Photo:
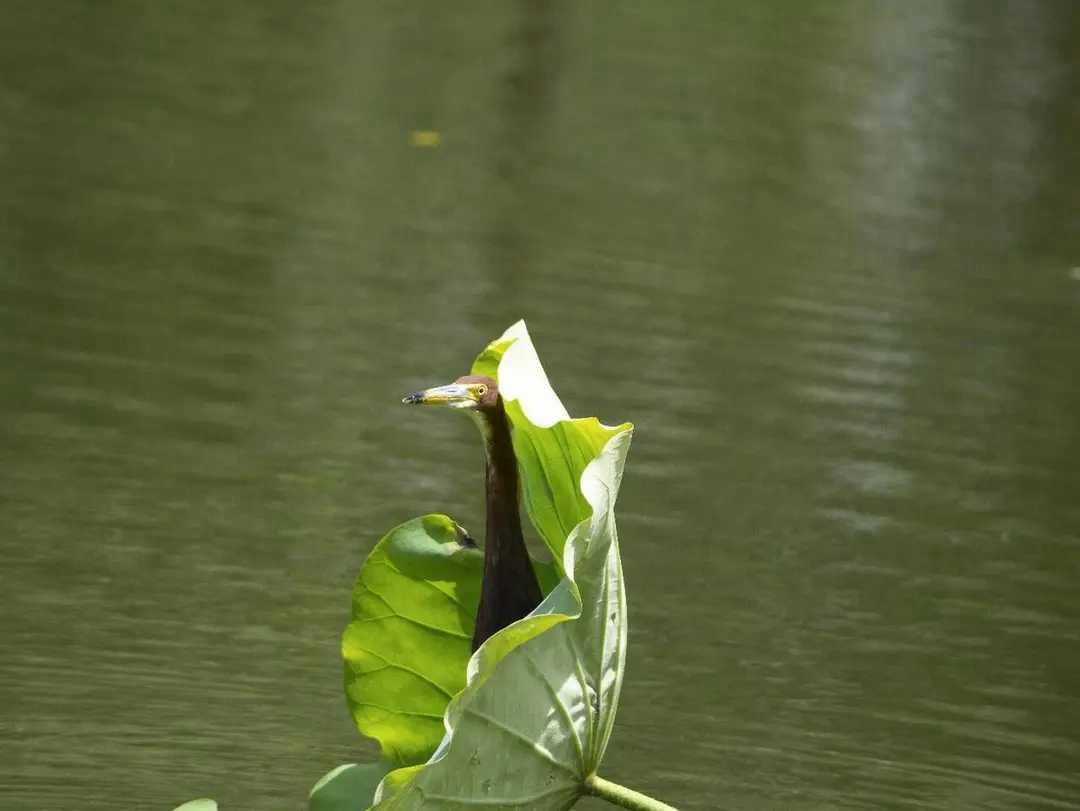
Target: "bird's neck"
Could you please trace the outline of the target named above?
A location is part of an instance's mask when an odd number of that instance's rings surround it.
[[[486,514],[486,557],[497,566],[506,555],[526,554],[522,535],[518,502],[519,494],[519,477],[513,447],[509,422],[500,402],[498,407],[489,411],[485,416],[482,431],[484,435],[486,456],[486,489],[487,495]]]
[[[485,442],[486,456],[486,535],[484,553],[484,574],[472,646],[475,651],[489,636],[531,612],[541,601],[541,591],[523,539],[518,502],[519,480],[509,422],[500,401],[497,407],[477,416]]]

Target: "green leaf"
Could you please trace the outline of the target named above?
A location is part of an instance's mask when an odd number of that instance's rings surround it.
[[[342,636],[346,698],[359,731],[379,742],[385,759],[396,767],[422,764],[430,757],[445,733],[443,717],[451,698],[464,688],[483,570],[483,556],[454,521],[445,515],[432,514],[408,521],[391,530],[375,547],[363,565],[353,590],[352,620]],[[559,581],[553,565],[533,561],[545,594]]]
[[[362,811],[372,805],[375,791],[379,783],[392,767],[385,760],[370,764],[345,764],[334,769],[321,778],[311,790],[308,807],[309,811]]]
[[[379,741],[384,759],[399,767],[424,762],[432,753],[445,733],[443,715],[449,700],[464,688],[482,576],[483,558],[479,550],[463,542],[465,532],[446,515],[427,515],[404,523],[389,532],[376,546],[363,566],[353,592],[352,620],[342,636],[347,701],[360,732]]]
[[[600,453],[607,442],[621,431],[628,430],[630,426],[607,427],[594,418],[570,420],[558,423],[548,428],[537,427],[527,420],[518,402],[511,402],[506,409],[513,426],[513,444],[522,474],[524,502],[531,520],[552,554],[554,560],[561,562],[566,541],[576,525],[592,512],[577,483],[583,469]]]
[[[375,794],[381,808],[412,809],[427,804],[446,808],[493,807],[564,810],[585,791],[585,780],[597,770],[610,737],[622,681],[626,644],[626,605],[613,511],[632,432],[630,424],[609,428],[593,421],[571,421],[548,383],[522,322],[485,350],[474,368],[489,374],[495,363],[499,386],[514,424],[515,448],[526,485],[526,508],[548,545],[559,553],[563,577],[532,614],[492,636],[468,661],[468,686],[451,702],[446,714],[447,733],[427,765],[389,773]]]
[[[218,805],[213,799],[198,799],[187,802],[178,807],[173,811],[218,811]]]

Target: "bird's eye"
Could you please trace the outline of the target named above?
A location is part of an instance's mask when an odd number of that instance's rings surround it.
[[[478,396],[482,397],[487,394],[488,389],[486,385],[481,384],[476,387],[476,392]]]

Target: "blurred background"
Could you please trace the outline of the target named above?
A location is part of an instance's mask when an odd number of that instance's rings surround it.
[[[375,754],[355,731],[342,698],[339,646],[354,575],[383,531],[420,512],[443,511],[482,527],[480,444],[467,420],[401,408],[402,393],[459,376],[486,342],[522,316],[570,413],[638,425],[618,513],[631,616],[628,675],[605,774],[687,809],[1077,808],[1080,798],[1080,3],[967,0],[787,2],[157,3],[53,1],[8,5],[0,20],[0,808],[168,808],[190,797],[215,796],[227,810],[303,808],[310,785],[330,767]]]

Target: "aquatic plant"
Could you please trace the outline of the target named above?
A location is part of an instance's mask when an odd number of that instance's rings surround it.
[[[371,807],[395,811],[423,808],[490,808],[567,809],[584,795],[598,796],[629,809],[671,809],[668,805],[602,779],[597,774],[612,733],[625,665],[627,637],[626,601],[614,510],[633,429],[629,423],[607,427],[594,418],[571,419],[547,379],[523,322],[518,322],[484,350],[476,360],[471,373],[496,379],[511,426],[526,513],[553,557],[552,564],[535,564],[544,597],[531,613],[490,636],[473,654],[470,647],[483,574],[483,556],[460,526],[446,515],[425,515],[395,527],[376,545],[362,567],[353,592],[352,619],[342,637],[346,697],[359,731],[380,743],[381,757],[376,763],[341,765],[324,776],[310,792],[309,811],[358,811]]]

